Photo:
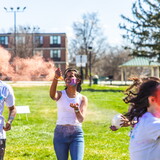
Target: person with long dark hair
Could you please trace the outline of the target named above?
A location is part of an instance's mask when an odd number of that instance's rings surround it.
[[[130,139],[130,156],[131,160],[159,160],[160,158],[160,104],[160,79],[152,77],[150,77],[150,78],[138,80],[137,81],[134,85],[127,90],[127,97],[123,100],[130,105],[130,107],[129,111],[125,114],[124,113],[124,118],[122,121],[122,127],[127,126],[131,125],[134,128],[131,130]],[[112,126],[111,129],[113,130]],[[127,125],[126,124],[127,121]]]
[[[65,89],[61,91],[57,91],[57,87],[58,79],[62,76],[62,72],[58,67],[55,71],[55,75],[52,83],[50,89],[50,97],[57,102],[58,112],[58,117],[55,130],[54,131],[54,140],[53,138],[54,147],[56,154],[58,160],[68,160],[68,156],[70,151],[71,159],[74,160],[81,160],[83,159],[84,151],[84,140],[82,127],[82,123],[84,120],[88,102],[88,101],[85,95],[80,94],[81,88],[81,77],[77,70],[70,68],[66,69],[64,73],[64,79],[66,87]]]

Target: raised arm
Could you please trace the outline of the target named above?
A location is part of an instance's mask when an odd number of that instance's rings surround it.
[[[52,99],[57,101],[61,96],[61,92],[59,91],[57,91],[57,86],[59,77],[62,75],[61,71],[58,67],[55,71],[55,73],[50,89],[50,96]]]

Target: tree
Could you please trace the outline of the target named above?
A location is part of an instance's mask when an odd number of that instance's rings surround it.
[[[33,27],[33,28],[29,26],[19,26],[17,27],[16,40],[16,55],[14,54],[12,54],[12,58],[14,58],[16,56],[22,58],[28,58],[34,56],[34,47],[36,47],[36,45],[37,45],[34,37],[36,32],[37,33],[38,33],[38,29],[40,28],[36,27]],[[11,45],[11,49],[12,47],[14,51],[15,46],[14,39],[14,31],[11,29],[10,28],[11,33],[13,31],[13,36],[11,36],[10,43]]]
[[[100,26],[100,21],[99,21],[97,13],[86,13],[88,14],[83,14],[82,19],[79,21],[73,23],[74,38],[71,40],[70,49],[69,48],[70,54],[70,59],[73,61],[75,59],[75,55],[87,55],[88,59],[88,63],[89,61],[89,52],[88,48],[91,47],[92,47],[92,52],[91,50],[92,56],[91,60],[92,66],[100,56],[104,54],[107,46],[105,37],[102,35],[104,35],[102,30]],[[88,76],[88,67],[89,65],[87,63],[85,70],[85,74],[86,72],[85,78],[89,77]]]
[[[129,23],[125,24],[120,24],[120,28],[125,30],[126,32],[127,33],[123,35],[124,38],[131,42],[131,43],[130,47],[125,47],[132,50],[132,55],[137,56],[156,57],[160,59],[160,1],[158,0],[142,0],[138,0],[134,3],[133,4],[132,9],[133,19],[131,19],[123,15],[122,16],[123,19]]]
[[[127,50],[122,49],[124,48],[120,48],[116,46],[114,47],[109,47],[109,50],[100,58],[98,60],[94,65],[93,73],[96,75],[98,75],[100,77],[104,77],[113,76],[113,79],[116,80],[120,80],[121,73],[120,70],[119,65],[123,64],[124,63],[130,59],[131,59],[131,56],[129,56],[130,52]]]

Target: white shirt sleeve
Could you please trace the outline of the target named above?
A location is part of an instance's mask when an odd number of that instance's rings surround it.
[[[5,102],[8,107],[13,107],[11,106],[15,105],[15,99],[13,90],[11,86],[7,85],[8,91],[7,97],[5,98]]]

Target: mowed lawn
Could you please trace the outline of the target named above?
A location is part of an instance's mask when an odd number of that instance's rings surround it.
[[[55,102],[50,99],[49,94],[49,86],[36,86],[29,87],[13,87],[15,93],[17,106],[22,105],[29,105],[31,113],[28,116],[28,122],[26,119],[26,114],[17,115],[12,127],[11,131],[7,132],[7,142],[5,160],[56,160],[52,142],[53,138],[53,133],[56,121],[57,115],[57,110]],[[124,96],[122,92],[126,87],[112,86],[103,86],[93,85],[91,88],[87,85],[82,85],[83,89],[82,93],[88,97],[89,103],[86,117],[83,126],[85,141],[85,153],[84,160],[129,160],[129,153],[128,149],[129,141],[129,135],[130,128],[122,128],[115,132],[111,131],[109,128],[113,116],[118,113],[122,113],[126,112],[128,107],[122,100]],[[5,107],[4,115],[7,116],[7,107]],[[64,89],[64,86],[59,86],[59,90]]]

